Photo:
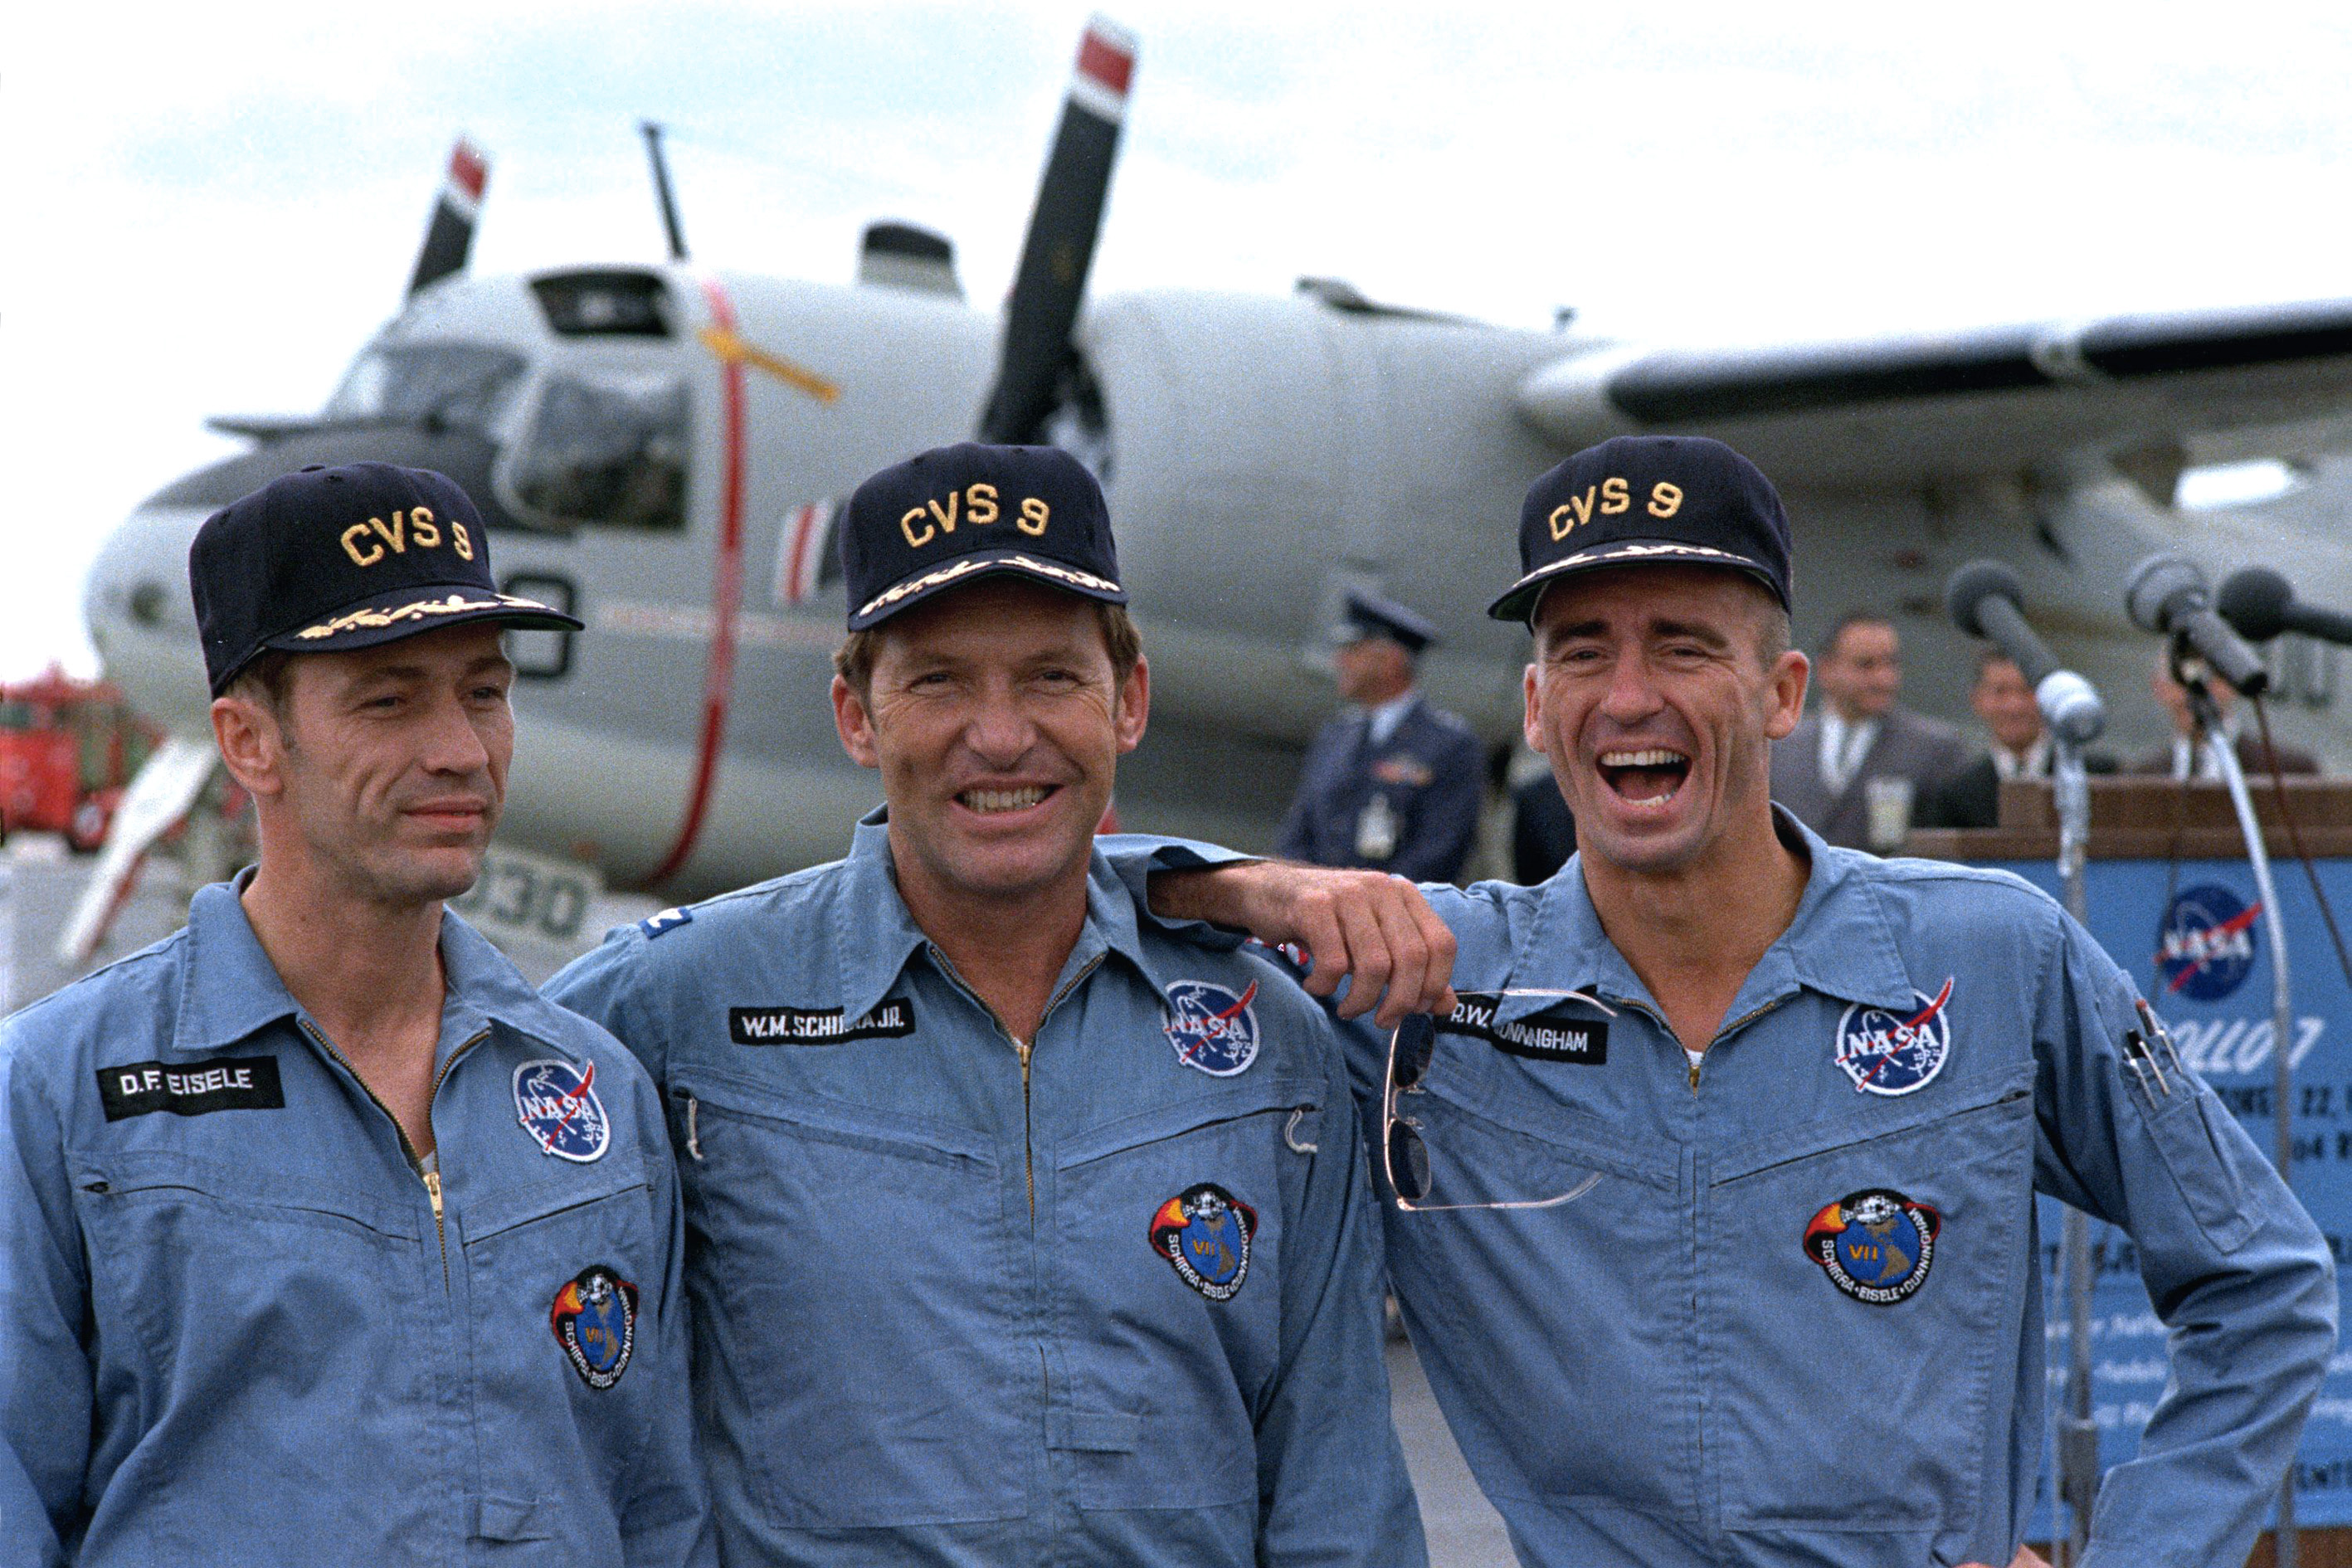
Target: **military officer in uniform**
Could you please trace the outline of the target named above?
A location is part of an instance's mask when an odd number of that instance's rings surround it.
[[[1352,708],[1323,727],[1307,752],[1296,795],[1279,835],[1277,854],[1321,866],[1373,868],[1420,881],[1452,881],[1461,874],[1475,844],[1484,784],[1483,749],[1464,721],[1430,705],[1416,686],[1418,656],[1435,640],[1435,627],[1407,607],[1365,592],[1349,593],[1333,659],[1340,695]]]
[[[1534,631],[1524,725],[1574,809],[1580,854],[1541,887],[1423,888],[1443,931],[1397,879],[1258,862],[1153,879],[1152,907],[1307,945],[1325,992],[1347,971],[1438,1010],[1352,1052],[1360,1102],[1381,1144],[1389,1276],[1443,1409],[1524,1563],[1565,1568],[2037,1563],[2021,1543],[2035,1496],[2046,1384],[2035,1194],[2049,1194],[2121,1227],[2168,1338],[2167,1378],[2135,1457],[2104,1478],[2083,1568],[2206,1568],[2243,1562],[2336,1347],[2336,1281],[2328,1243],[2228,1110],[2182,1061],[2129,978],[2053,900],[2011,875],[1833,847],[1769,798],[1770,749],[1798,725],[1808,661],[1789,647],[1790,532],[1769,482],[1727,447],[1696,437],[1624,437],[1577,454],[1535,483],[1522,516],[1521,574],[1490,610]],[[1118,848],[1120,874],[1215,862],[1216,850],[1166,842]]]
[[[1168,935],[1139,910],[1094,847],[1118,758],[1144,734],[1149,688],[1099,489],[1059,449],[964,445],[929,451],[870,478],[850,500],[843,546],[850,616],[831,696],[844,748],[879,776],[887,805],[859,825],[846,858],[627,927],[552,981],[550,996],[605,1024],[644,1058],[672,1104],[689,1219],[698,1412],[724,1556],[744,1563],[1423,1564],[1422,1535],[1390,1414],[1369,1174],[1330,1021],[1265,949],[1211,952]]]
[[[716,1561],[691,1435],[682,1288],[683,1217],[660,1106],[642,1068],[603,1029],[543,1002],[494,948],[443,906],[473,885],[500,809],[514,735],[501,627],[580,623],[495,586],[483,526],[465,493],[440,474],[368,463],[289,474],[211,517],[195,536],[188,567],[223,762],[257,806],[258,866],[195,895],[186,928],[0,1024],[0,1563],[25,1568],[371,1562],[702,1564]]]

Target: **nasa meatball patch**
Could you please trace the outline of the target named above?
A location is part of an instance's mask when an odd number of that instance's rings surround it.
[[[593,1265],[583,1270],[559,1290],[551,1310],[551,1329],[576,1373],[590,1388],[602,1392],[614,1386],[625,1370],[632,1354],[638,1295],[636,1288],[605,1265]]]
[[[1807,1226],[1802,1246],[1839,1290],[1860,1302],[1883,1306],[1906,1301],[1924,1286],[1931,1268],[1941,1222],[1937,1211],[1893,1189],[1876,1188],[1854,1192],[1818,1211]]]
[[[1841,1017],[1836,1033],[1833,1059],[1858,1092],[1891,1097],[1904,1096],[1925,1087],[1941,1073],[1951,1052],[1950,1026],[1947,1010],[1954,991],[1954,979],[1948,977],[1935,997],[1915,991],[1917,1008],[1902,1013],[1858,1004],[1848,1007]]]
[[[593,1089],[595,1070],[593,1060],[579,1064],[558,1058],[545,1058],[521,1064],[513,1073],[513,1092],[518,1121],[545,1154],[576,1163],[592,1163],[603,1157],[610,1145],[611,1129],[607,1114]]]
[[[1260,1049],[1260,1033],[1252,1005],[1258,988],[1255,980],[1238,995],[1227,987],[1202,980],[1180,980],[1168,985],[1168,1013],[1165,1032],[1182,1064],[1214,1077],[1238,1076],[1253,1064]]]
[[[1187,1286],[1213,1302],[1224,1302],[1237,1293],[1245,1280],[1257,1219],[1255,1210],[1213,1182],[1192,1185],[1157,1208],[1149,1226],[1150,1245],[1166,1260]]]

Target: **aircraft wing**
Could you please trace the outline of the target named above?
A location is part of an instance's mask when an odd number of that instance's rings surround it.
[[[2084,451],[2134,458],[2177,475],[2184,447],[2200,460],[2352,444],[2352,300],[2116,317],[2099,321],[1973,329],[1953,333],[1709,350],[1601,347],[1538,367],[1519,386],[1517,409],[1538,429],[1575,446],[1629,430],[1705,432],[1729,440],[1787,485],[1866,489],[1943,478],[2052,469]]]

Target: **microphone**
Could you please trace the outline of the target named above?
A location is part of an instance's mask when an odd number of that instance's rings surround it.
[[[2259,696],[2269,688],[2269,673],[2252,649],[2213,611],[2205,575],[2193,563],[2178,554],[2160,552],[2145,559],[2132,573],[2125,595],[2129,618],[2144,631],[2182,638],[2200,654],[2219,678],[2245,695]]]
[[[2063,668],[2023,618],[2021,584],[2016,573],[2003,563],[1981,559],[1958,569],[1948,581],[1945,602],[1952,621],[1968,635],[1991,641],[2016,664],[2034,690],[2038,705],[2050,730],[2078,745],[2094,741],[2105,727],[2104,705],[2095,689],[2081,676]]]
[[[2352,644],[2352,616],[2298,601],[2287,578],[2263,566],[2241,570],[2224,581],[2216,597],[2215,607],[2220,616],[2250,642],[2266,642],[2289,630],[2336,644]]]

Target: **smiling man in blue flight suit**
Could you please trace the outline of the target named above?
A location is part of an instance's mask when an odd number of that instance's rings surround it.
[[[1883,1568],[2038,1563],[2021,1544],[2037,1482],[2045,1373],[2034,1194],[2045,1192],[2125,1228],[2169,1339],[2169,1381],[2134,1458],[2105,1476],[2084,1568],[2214,1568],[2243,1562],[2336,1344],[2336,1268],[2318,1230],[2212,1092],[2179,1065],[2126,976],[2052,900],[2007,874],[1833,849],[1769,801],[1769,745],[1796,725],[1808,670],[1790,645],[1788,523],[1768,480],[1731,449],[1700,438],[1636,437],[1590,448],[1538,480],[1522,514],[1522,574],[1492,612],[1533,627],[1525,725],[1575,812],[1580,854],[1543,886],[1423,889],[1445,929],[1399,880],[1259,863],[1152,878],[1152,907],[1307,944],[1327,994],[1347,969],[1424,1002],[1451,966],[1450,1011],[1353,1055],[1367,1118],[1383,1132],[1388,1268],[1415,1345],[1471,1466],[1528,1564]],[[1167,844],[1111,847],[1124,876],[1221,855]]]
[[[1077,461],[1055,448],[964,445],[928,452],[870,478],[851,499],[843,544],[850,615],[832,697],[844,748],[879,776],[887,806],[857,826],[848,858],[627,927],[551,983],[551,997],[603,1022],[643,1057],[670,1098],[687,1196],[698,1412],[725,1558],[741,1563],[1422,1564],[1426,1553],[1389,1409],[1369,1176],[1338,1046],[1323,1012],[1263,950],[1212,951],[1159,931],[1093,849],[1118,758],[1144,734],[1148,688],[1099,489]]]
[[[579,623],[494,586],[482,525],[465,494],[440,474],[368,464],[288,475],[210,518],[191,548],[190,574],[223,760],[257,805],[258,867],[195,895],[186,929],[0,1024],[0,1563],[268,1567],[331,1562],[704,1564],[715,1556],[691,1436],[681,1289],[683,1219],[658,1100],[636,1062],[600,1028],[550,1005],[442,902],[472,886],[500,807],[514,736],[499,627]]]

